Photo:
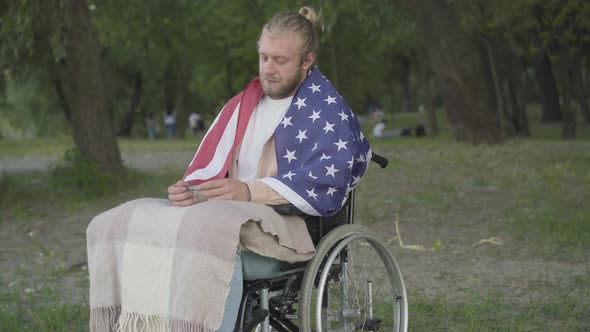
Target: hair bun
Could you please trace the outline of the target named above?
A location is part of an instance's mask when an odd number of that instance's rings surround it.
[[[318,16],[314,10],[314,9],[310,7],[305,6],[299,9],[299,14],[300,14],[307,18],[312,24],[313,25],[315,25],[318,20]]]

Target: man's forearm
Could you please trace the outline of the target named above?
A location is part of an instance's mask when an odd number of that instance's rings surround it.
[[[276,205],[287,204],[290,202],[281,195],[264,183],[259,181],[255,181],[251,182],[247,182],[251,197],[250,201],[262,204],[269,205]]]

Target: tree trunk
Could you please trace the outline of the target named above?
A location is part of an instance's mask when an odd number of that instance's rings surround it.
[[[484,74],[484,64],[477,43],[461,29],[459,22],[449,6],[445,1],[419,1],[405,0],[406,5],[410,8],[416,18],[418,31],[423,36],[428,47],[428,53],[434,70],[440,81],[447,112],[453,128],[456,140],[474,143],[487,143],[492,144],[502,142],[502,135],[494,107],[494,100],[493,93],[488,87]]]
[[[328,36],[328,40],[330,52],[331,76],[331,81],[334,87],[339,88],[340,86],[338,71],[337,58],[338,56],[333,36],[331,34]]]
[[[432,80],[427,83],[425,88],[426,90],[426,108],[428,122],[428,126],[431,136],[436,136],[439,132],[438,120],[437,119],[435,107],[435,82],[436,81]]]
[[[429,136],[435,136],[439,134],[439,126],[436,114],[436,103],[438,92],[437,93],[438,88],[436,78],[432,77],[432,74],[426,64],[427,62],[427,55],[422,51],[418,52],[419,59],[415,62],[423,65],[417,66],[416,71],[419,82],[423,88],[417,91],[417,98],[419,104],[418,109],[422,112],[426,112],[425,119],[428,130]]]
[[[178,65],[178,81],[176,95],[175,100],[176,122],[176,131],[175,136],[179,138],[184,138],[186,129],[188,124],[188,117],[189,111],[186,106],[187,105],[186,101],[188,97],[187,84],[188,79],[186,72],[189,72],[183,68],[183,65]]]
[[[515,65],[515,70],[511,72],[512,76],[511,82],[513,82],[513,86],[512,90],[515,102],[515,112],[514,116],[518,125],[517,132],[519,136],[527,137],[531,135],[527,109],[528,102],[526,93],[528,85],[528,79],[526,69],[526,65],[524,65],[523,60],[516,53],[514,49],[512,49],[513,58]]]
[[[588,102],[586,86],[583,77],[583,70],[578,69],[573,72],[573,79],[572,83],[574,88],[575,98],[583,116],[586,123],[590,125],[590,107]],[[582,68],[583,60],[579,57],[574,58],[574,68]]]
[[[70,20],[66,33],[67,72],[71,91],[71,116],[75,142],[83,156],[96,163],[99,169],[107,174],[118,175],[123,171],[123,166],[118,145],[115,136],[112,120],[108,113],[101,67],[100,50],[97,33],[91,19],[87,0],[67,0],[66,4],[67,16]]]
[[[401,59],[402,71],[401,78],[402,102],[402,112],[408,112],[412,111],[409,82],[410,80],[410,62],[408,58],[402,55]]]
[[[581,68],[580,72],[582,80],[582,85],[584,88],[584,94],[586,94],[590,93],[589,88],[590,90],[590,85],[589,87],[590,82],[588,82],[588,66],[587,64],[589,59],[586,55],[586,57],[582,57],[581,64]]]
[[[569,52],[569,48],[563,47],[559,52],[559,57],[558,61],[554,66],[557,70],[557,74],[559,82],[560,94],[562,98],[562,105],[561,103],[563,117],[562,122],[562,139],[574,139],[576,136],[576,117],[575,110],[573,106],[574,96],[574,86],[573,82],[574,72],[576,70],[572,56]]]
[[[71,112],[62,81],[58,78],[55,78],[53,82],[53,83],[58,99],[60,105],[67,121],[71,123]]]
[[[542,106],[542,111],[541,122],[554,122],[562,120],[562,113],[559,101],[559,94],[556,83],[555,76],[553,72],[552,65],[546,52],[542,52],[535,63],[535,71],[539,87],[539,95]]]
[[[484,66],[488,69],[490,79],[492,84],[491,84],[494,88],[494,92],[497,116],[500,128],[502,133],[512,135],[514,131],[506,124],[506,118],[511,118],[506,114],[509,112],[507,106],[505,102],[506,100],[501,88],[500,80],[498,70],[496,64],[496,60],[492,49],[490,39],[489,41],[487,37],[483,36],[482,39],[486,52],[486,57],[488,66]]]
[[[118,136],[130,137],[132,133],[133,126],[135,121],[135,116],[136,112],[141,100],[142,94],[143,81],[141,73],[135,73],[133,92],[128,111],[126,113],[119,126],[117,133]]]
[[[502,72],[504,79],[503,87],[504,97],[507,113],[507,118],[510,122],[514,134],[521,136],[530,136],[530,129],[526,110],[525,81],[525,72],[520,58],[512,47],[506,42],[501,42],[502,46],[508,44],[508,47],[503,47],[502,50],[503,57],[501,61],[504,64]]]
[[[520,72],[513,73],[513,78],[509,81],[508,88],[508,92],[510,95],[510,99],[513,106],[512,121],[514,127],[517,135],[524,137],[530,136],[530,129],[527,111],[526,110],[526,99],[525,95],[526,79],[525,75]]]
[[[6,74],[5,74],[2,72],[0,72],[0,105],[5,105],[7,100],[7,83]]]

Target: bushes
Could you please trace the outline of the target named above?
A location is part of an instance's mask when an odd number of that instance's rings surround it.
[[[77,148],[71,148],[65,151],[63,159],[51,171],[50,183],[56,190],[65,189],[72,189],[78,192],[78,196],[89,199],[103,197],[113,192],[121,183],[121,179],[113,176],[102,173],[94,162],[84,157]]]

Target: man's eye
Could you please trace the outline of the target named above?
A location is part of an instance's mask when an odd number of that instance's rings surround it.
[[[286,63],[286,60],[284,59],[277,59],[276,62],[278,65],[282,65]]]

